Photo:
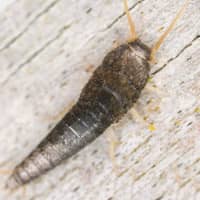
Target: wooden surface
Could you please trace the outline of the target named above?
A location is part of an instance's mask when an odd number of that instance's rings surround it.
[[[11,1],[1,0],[0,5],[0,125],[0,177],[0,199],[57,200],[65,199],[76,200],[82,199],[113,200],[123,199],[128,200],[149,200],[186,199],[196,200],[200,199],[200,77],[200,0],[191,0],[186,12],[165,42],[157,55],[158,63],[152,67],[152,79],[149,83],[150,86],[156,86],[158,93],[145,89],[135,107],[142,117],[146,118],[146,124],[128,114],[124,117],[122,121],[110,129],[93,143],[72,158],[62,164],[54,170],[28,185],[24,195],[23,188],[14,192],[6,191],[3,187],[8,176],[8,172],[14,168],[42,139],[77,99],[82,88],[92,74],[92,70],[100,64],[103,58],[115,45],[125,42],[128,37],[128,28],[126,19],[123,12],[123,5],[121,0],[97,0],[93,1],[85,0],[15,0]],[[139,36],[147,45],[152,46],[163,31],[169,24],[183,2],[179,0],[131,0],[129,3]],[[123,173],[118,177],[113,170],[113,164],[110,158],[108,136],[111,132],[121,142],[115,152],[117,162],[119,169]]]

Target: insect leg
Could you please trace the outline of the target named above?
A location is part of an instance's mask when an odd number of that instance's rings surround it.
[[[129,40],[129,42],[132,42],[136,40],[137,39],[137,35],[135,30],[135,26],[130,14],[128,7],[128,5],[127,0],[123,0],[124,4],[124,6],[125,12],[127,16],[130,29],[131,36]]]
[[[0,169],[0,175],[7,175],[12,173],[12,170],[6,170]]]
[[[129,112],[133,118],[134,118],[143,124],[147,125],[147,123],[143,118],[137,111],[135,108],[131,108]]]
[[[108,133],[109,149],[109,156],[112,162],[113,167],[113,171],[118,175],[120,173],[119,171],[119,167],[116,161],[115,154],[116,149],[117,147],[120,143],[120,142],[116,136],[115,135],[113,130],[112,130]]]
[[[186,1],[179,11],[175,17],[172,21],[168,28],[166,30],[160,37],[151,50],[150,61],[150,62],[155,63],[156,63],[155,56],[156,53],[165,39],[172,30],[176,24],[176,23],[178,20],[183,14],[189,2],[189,0],[186,0]]]
[[[151,92],[153,92],[157,94],[162,96],[166,94],[162,91],[162,90],[158,88],[148,84],[148,85],[145,86],[145,89]]]
[[[137,120],[141,122],[141,123],[145,125],[145,127],[147,127],[150,132],[151,130],[151,132],[156,130],[156,128],[154,124],[155,123],[150,123],[140,116],[140,114],[133,108],[132,107],[130,111],[129,111],[132,116],[133,117]]]

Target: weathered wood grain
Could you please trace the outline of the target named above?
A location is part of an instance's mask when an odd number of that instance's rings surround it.
[[[33,200],[54,199],[94,199],[103,200],[112,199],[116,200],[121,199],[148,199],[152,200],[165,199],[199,199],[200,179],[199,175],[200,169],[200,56],[200,0],[191,0],[186,12],[165,42],[157,55],[158,63],[152,67],[152,80],[148,85],[155,85],[161,91],[158,95],[154,92],[145,90],[135,107],[141,115],[147,119],[147,124],[155,124],[155,131],[150,131],[147,125],[141,123],[129,114],[118,124],[110,129],[92,144],[71,159],[65,162],[54,170],[27,186],[25,197],[21,190],[9,194],[3,187],[8,174],[2,176],[0,183],[1,188],[0,199],[29,199]],[[128,37],[127,21],[123,12],[123,5],[121,1],[103,0],[90,1],[82,0],[78,1],[72,0],[16,0],[0,10],[0,119],[0,166],[2,170],[11,170],[25,157],[52,128],[63,114],[77,99],[82,88],[92,74],[88,68],[97,67],[110,49],[114,48],[116,42],[123,43]],[[139,36],[145,43],[151,46],[171,21],[183,2],[179,0],[141,0],[129,2]],[[109,144],[106,136],[113,131],[121,142],[116,151],[116,161],[123,172],[119,178],[113,171],[112,163],[109,157]]]

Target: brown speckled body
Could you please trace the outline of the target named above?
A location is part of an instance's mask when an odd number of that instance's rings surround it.
[[[42,142],[38,146],[14,171],[8,182],[8,187],[15,187],[26,183],[56,166],[63,160],[73,155],[104,132],[113,122],[116,122],[131,108],[138,98],[148,79],[149,75],[149,65],[148,63],[150,52],[148,47],[138,40],[134,41],[134,42],[121,45],[106,55],[102,64],[95,70],[93,75],[82,91],[79,99],[75,106],[65,116]]]

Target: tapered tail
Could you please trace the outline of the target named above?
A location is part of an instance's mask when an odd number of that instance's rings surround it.
[[[67,115],[63,119],[31,154],[20,164],[16,167],[12,175],[8,180],[7,185],[10,188],[15,188],[30,181],[58,165],[61,161],[72,156],[89,143],[99,136],[113,121],[112,112],[109,108],[109,104],[111,103],[111,99],[114,99],[114,96],[105,90],[101,94],[97,102],[90,105],[84,106],[77,103]]]

